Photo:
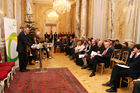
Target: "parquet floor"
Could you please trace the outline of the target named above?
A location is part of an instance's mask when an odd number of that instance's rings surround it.
[[[108,81],[110,77],[111,70],[110,68],[106,69],[104,73],[101,76],[100,72],[96,72],[96,76],[92,77],[89,77],[89,76],[91,72],[92,71],[87,70],[89,69],[84,69],[84,70],[80,67],[75,64],[73,60],[72,61],[69,59],[70,58],[66,56],[62,53],[57,53],[53,54],[54,59],[48,59],[50,60],[44,59],[42,60],[42,64],[43,68],[52,68],[67,67],[80,82],[87,90],[90,93],[107,93],[104,91],[110,87],[106,87],[102,86],[102,83],[104,83]],[[119,88],[117,93],[129,93],[128,88]],[[38,68],[40,67],[39,63],[34,63],[36,64],[32,66],[30,65],[29,64],[27,68],[29,69],[33,69]]]

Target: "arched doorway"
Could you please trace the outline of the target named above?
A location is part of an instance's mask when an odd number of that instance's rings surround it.
[[[44,26],[45,26],[44,29],[44,35],[47,31],[47,33],[53,33],[58,32],[56,33],[60,32],[58,30],[58,25],[59,15],[52,9],[50,9],[46,11],[46,20]]]

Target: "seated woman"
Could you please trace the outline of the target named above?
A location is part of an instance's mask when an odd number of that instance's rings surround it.
[[[75,51],[73,55],[72,56],[73,59],[78,57],[78,54],[82,52],[85,48],[85,47],[84,43],[83,45],[80,39],[77,43],[77,46],[75,47]]]
[[[82,69],[88,68],[87,67],[93,67],[91,66],[90,61],[96,55],[93,55],[93,50],[95,53],[102,54],[103,51],[104,51],[105,48],[104,48],[102,41],[98,41],[97,46],[95,45],[95,40],[92,40],[92,44],[90,50],[87,52],[87,54],[85,55],[85,57],[84,57],[84,61],[88,61],[86,62],[87,64],[83,66]],[[86,60],[85,59],[86,59]],[[85,63],[85,62],[84,63]]]
[[[89,44],[88,44],[86,40],[84,40],[82,46],[81,44],[82,48],[81,47],[82,50],[81,51],[77,53],[76,62],[76,64],[82,66],[84,61],[84,65],[88,64],[86,62],[86,58],[84,58],[84,57],[87,53],[91,47],[91,41],[89,46]],[[81,55],[82,57],[80,57]]]
[[[75,51],[75,47],[77,46],[77,41],[78,41],[76,36],[73,40],[72,38],[72,44],[69,48],[69,53],[70,59],[72,59],[72,55],[73,55]]]

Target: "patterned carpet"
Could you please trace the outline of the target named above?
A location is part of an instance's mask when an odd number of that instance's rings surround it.
[[[43,69],[43,71],[40,71],[40,69],[32,70],[28,72],[17,72],[15,76],[14,77],[14,81],[13,79],[10,83],[10,87],[7,89],[6,89],[5,93],[89,93],[86,90],[73,75],[67,68],[49,68],[47,69]]]

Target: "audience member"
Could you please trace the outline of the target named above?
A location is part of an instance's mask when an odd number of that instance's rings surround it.
[[[106,83],[102,85],[106,86],[110,86],[112,88],[105,90],[108,92],[117,92],[117,87],[119,86],[120,78],[121,77],[130,77],[134,79],[137,79],[140,75],[140,44],[137,44],[134,48],[134,49],[131,53],[130,58],[127,63],[128,66],[124,67],[125,66],[118,65],[116,64],[113,69],[112,72],[111,77],[109,81]]]

